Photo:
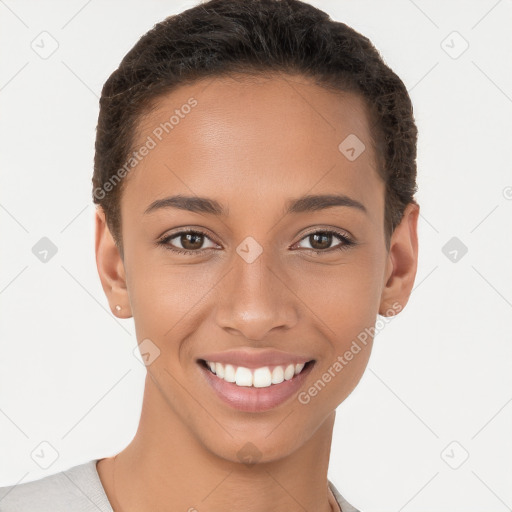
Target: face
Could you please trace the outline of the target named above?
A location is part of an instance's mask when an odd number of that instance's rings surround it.
[[[163,394],[169,414],[178,419],[210,451],[228,460],[238,461],[239,450],[248,440],[258,448],[262,460],[274,460],[302,447],[357,385],[367,364],[373,340],[367,334],[375,324],[378,312],[385,315],[393,303],[404,307],[415,277],[415,221],[409,211],[393,236],[390,253],[386,252],[384,232],[384,182],[378,177],[364,102],[354,94],[333,94],[296,75],[263,79],[222,78],[184,86],[159,100],[157,107],[140,123],[137,148],[147,143],[151,147],[126,179],[121,202],[124,261],[98,249],[111,243],[106,227],[99,222],[97,245],[100,275],[113,309],[120,301],[134,318],[138,343],[148,340],[152,362],[146,367],[154,384],[151,392]],[[205,360],[226,363],[248,367],[257,386],[239,386],[213,374]],[[268,378],[280,380],[278,367],[302,362],[308,362],[296,376],[268,386]],[[172,128],[161,129],[174,113]],[[191,196],[191,200],[178,202],[174,196]],[[236,381],[242,383],[247,374],[239,372]],[[414,249],[394,252],[400,245]]]

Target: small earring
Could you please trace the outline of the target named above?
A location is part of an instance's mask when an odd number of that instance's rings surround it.
[[[118,312],[119,311],[122,309],[120,305],[116,305],[115,308]]]

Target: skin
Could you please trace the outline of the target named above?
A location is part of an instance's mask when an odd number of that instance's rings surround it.
[[[417,224],[419,205],[409,204],[386,252],[384,233],[384,184],[377,173],[364,102],[358,95],[331,93],[300,76],[278,75],[256,79],[228,77],[182,86],[159,100],[157,108],[141,122],[138,135],[142,144],[155,127],[193,96],[199,103],[127,176],[121,202],[124,261],[98,207],[96,218],[96,261],[101,282],[113,313],[120,318],[134,318],[138,343],[149,337],[161,353],[148,367],[140,423],[133,441],[117,456],[115,467],[115,492],[112,479],[113,457],[101,459],[96,468],[116,512],[167,510],[217,512],[242,509],[251,512],[329,511],[338,509],[327,487],[327,473],[336,407],[353,391],[367,366],[373,339],[306,405],[294,398],[264,413],[240,412],[221,402],[201,377],[196,358],[208,352],[245,348],[274,348],[317,360],[302,389],[308,390],[363,331],[375,325],[376,315],[390,316],[392,305],[406,306],[414,283],[418,255]],[[217,200],[230,212],[224,217],[170,208],[143,214],[154,200],[177,194],[204,196]],[[343,205],[310,212],[283,214],[286,201],[304,194],[345,194],[364,204],[367,212]],[[178,255],[154,243],[165,234],[174,234],[188,227],[208,232],[201,247],[214,247],[200,255]],[[329,228],[348,234],[358,243],[341,251],[331,249],[344,243],[334,235],[331,241],[315,244],[308,235]],[[337,147],[350,134],[356,134],[367,148],[355,161],[349,161]],[[264,250],[254,262],[248,264],[235,250],[248,235],[254,238]],[[262,454],[257,464],[248,467],[236,455],[250,440]],[[167,244],[186,249],[186,239],[176,237]],[[312,247],[325,253],[314,255]]]

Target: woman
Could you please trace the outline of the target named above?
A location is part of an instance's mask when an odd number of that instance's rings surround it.
[[[113,313],[120,318],[133,317],[141,355],[147,370],[141,419],[134,440],[117,455],[92,461],[46,478],[0,490],[0,510],[114,510],[118,512],[180,511],[355,511],[327,477],[336,407],[352,392],[365,370],[371,350],[377,315],[394,316],[405,307],[413,286],[418,258],[416,184],[416,131],[410,99],[402,82],[384,63],[369,40],[311,5],[295,0],[210,0],[156,25],[137,42],[103,86],[97,132],[93,192],[96,205],[96,261],[101,282]]]

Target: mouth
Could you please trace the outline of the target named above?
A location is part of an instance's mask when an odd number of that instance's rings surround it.
[[[253,368],[200,359],[196,361],[210,389],[225,403],[239,410],[247,412],[262,412],[273,408],[283,403],[297,393],[315,364],[315,359],[298,363],[292,363],[284,365],[275,365]]]
[[[240,387],[246,387],[265,388],[281,384],[282,382],[291,380],[303,372],[308,369],[309,365],[313,364],[314,360],[301,363],[282,365],[264,366],[252,369],[247,367],[204,360],[200,359],[199,364],[225,382],[232,383]]]

